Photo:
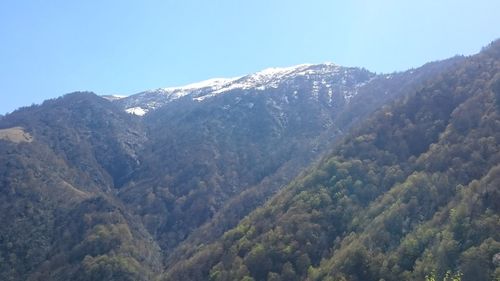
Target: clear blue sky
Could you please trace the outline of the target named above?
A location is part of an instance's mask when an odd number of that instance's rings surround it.
[[[500,37],[500,0],[430,0],[412,1],[390,0],[341,1],[331,0],[174,0],[91,0],[79,1],[57,0],[0,0],[0,113],[9,112],[20,106],[36,103],[76,90],[89,90],[101,94],[132,94],[146,89],[179,85],[215,77],[232,77],[254,72],[267,67],[331,61],[345,66],[362,66],[377,72],[390,72],[418,66],[428,61],[447,58],[456,54],[473,54],[493,40]]]

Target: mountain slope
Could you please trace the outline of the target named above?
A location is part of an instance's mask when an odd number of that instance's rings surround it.
[[[21,128],[28,137],[25,141],[14,142],[7,138],[0,140],[1,207],[0,252],[0,280],[89,280],[118,278],[122,280],[149,280],[161,270],[160,250],[140,223],[113,198],[113,189],[127,177],[129,172],[136,164],[135,148],[139,147],[142,141],[141,130],[129,115],[102,98],[90,93],[75,93],[55,100],[47,101],[43,105],[22,109],[4,117],[0,124],[2,131],[8,134],[13,128]]]
[[[133,181],[120,190],[120,198],[137,213],[168,255],[167,263],[174,262],[191,251],[193,244],[205,243],[217,238],[294,177],[305,167],[328,150],[338,137],[351,126],[388,100],[410,92],[420,83],[453,66],[463,58],[457,58],[425,66],[420,69],[396,74],[375,76],[364,70],[330,65],[303,65],[289,68],[267,70],[238,79],[224,88],[216,87],[217,94],[202,93],[207,98],[201,99],[199,89],[167,102],[163,107],[151,111],[142,118],[151,132],[147,146],[151,151],[144,151],[144,164],[136,171]],[[181,247],[172,252],[183,240],[187,240]],[[193,85],[180,88],[192,90]]]
[[[450,60],[430,64],[415,70],[394,74],[389,77],[384,75],[374,77],[367,83],[359,88],[359,93],[351,98],[349,102],[341,106],[319,110],[311,107],[302,109],[309,104],[306,94],[305,100],[300,100],[290,109],[282,105],[284,113],[288,114],[297,119],[305,118],[308,123],[319,112],[326,112],[330,115],[328,123],[324,122],[325,118],[320,116],[315,122],[326,123],[323,127],[316,126],[309,135],[303,136],[299,133],[315,127],[305,123],[299,124],[292,127],[288,124],[288,136],[279,136],[283,141],[273,147],[280,148],[291,147],[289,157],[286,151],[281,151],[287,158],[286,162],[281,164],[279,169],[268,175],[260,182],[253,186],[247,187],[244,191],[229,199],[208,223],[197,229],[187,238],[185,242],[170,255],[169,263],[187,259],[195,245],[205,244],[219,237],[251,211],[261,204],[279,188],[287,183],[312,161],[330,149],[335,140],[352,126],[369,115],[372,111],[398,96],[405,95],[411,92],[421,84],[449,68],[453,67],[464,58],[455,58]],[[269,155],[279,155],[280,150],[273,149]],[[239,149],[247,149],[248,145],[239,145]],[[258,96],[266,99],[267,95],[258,94]],[[237,128],[246,128],[241,123]],[[259,118],[259,116],[251,115],[250,118]],[[250,164],[260,166],[259,162]],[[249,134],[254,134],[250,129]],[[263,161],[268,161],[265,157]]]
[[[383,108],[338,144],[330,156],[326,157],[315,167],[295,180],[261,208],[255,211],[222,237],[209,245],[200,245],[188,260],[178,262],[169,268],[164,278],[169,280],[423,280],[426,275],[434,274],[441,279],[447,271],[463,273],[463,280],[490,280],[500,277],[496,258],[500,250],[499,194],[498,190],[500,155],[500,112],[499,101],[500,45],[497,41],[477,55],[438,76],[411,95]]]
[[[342,67],[330,64],[300,66],[267,70],[235,79],[219,79],[197,84],[142,93],[126,98],[102,98],[90,93],[75,93],[35,106],[21,109],[0,118],[0,170],[2,213],[0,219],[5,227],[0,230],[0,280],[152,280],[166,268],[170,277],[185,269],[208,248],[217,250],[208,262],[199,262],[200,270],[189,271],[203,281],[222,253],[210,243],[224,239],[224,233],[234,227],[246,216],[264,203],[308,166],[334,147],[343,135],[383,106],[398,97],[405,97],[424,88],[437,76],[459,69],[466,59],[461,57],[428,64],[420,68],[390,75],[376,75],[363,69]],[[372,200],[379,191],[375,190],[364,193],[362,200]],[[323,255],[311,257],[311,263],[317,265]],[[407,137],[411,139],[420,132],[409,130]]]
[[[161,240],[165,249],[173,247],[181,241],[192,231],[212,217],[224,204],[227,200],[258,184],[267,177],[279,172],[279,177],[285,177],[281,184],[298,172],[297,167],[304,167],[332,142],[317,143],[318,136],[325,130],[334,131],[339,129],[332,126],[336,111],[341,106],[325,102],[329,95],[326,86],[315,98],[309,91],[316,80],[312,78],[308,80],[288,82],[282,86],[265,90],[237,89],[223,95],[212,97],[201,102],[192,100],[190,96],[172,102],[143,117],[151,131],[150,141],[147,145],[151,150],[145,153],[146,163],[136,172],[135,181],[121,190],[120,195],[124,202],[140,208],[137,212],[153,220],[151,232],[164,236]],[[366,81],[370,76],[369,72],[352,69],[350,74],[360,81]],[[281,171],[287,163],[293,167],[292,171]],[[145,202],[148,196],[158,198],[154,203]],[[280,185],[266,187],[268,192],[275,190]],[[162,207],[144,211],[152,205],[158,204]],[[335,101],[342,102],[343,96],[335,96]],[[153,176],[161,174],[169,176],[161,179]],[[254,201],[254,208],[260,202]],[[171,221],[164,221],[169,216]],[[165,211],[170,215],[164,217]],[[359,84],[353,81],[353,85]]]

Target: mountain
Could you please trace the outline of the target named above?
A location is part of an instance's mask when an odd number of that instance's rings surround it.
[[[377,252],[379,260],[393,254],[394,264],[382,274],[366,270],[366,275],[356,275],[337,262],[352,256],[348,249],[360,249],[359,262],[350,266],[362,265],[374,255],[370,228],[367,224],[383,221],[379,215],[395,204],[389,198],[404,198],[411,188],[401,187],[414,175],[429,179],[429,187],[443,183],[432,178],[437,168],[454,184],[460,183],[465,193],[474,178],[491,193],[476,215],[485,219],[484,226],[496,227],[490,206],[497,199],[490,189],[495,184],[494,173],[483,178],[496,161],[495,114],[490,110],[494,100],[490,89],[497,89],[493,77],[498,66],[498,44],[493,44],[475,57],[456,57],[399,73],[375,74],[364,69],[327,64],[274,68],[237,78],[219,78],[184,86],[147,91],[127,97],[97,95],[86,92],[73,93],[38,105],[20,109],[0,118],[0,179],[1,183],[0,279],[8,280],[238,280],[243,278],[259,280],[278,278],[285,280],[335,278],[359,279],[382,278],[389,280],[416,276],[433,271],[429,266],[412,272],[412,259],[403,265],[398,263],[397,248],[406,234],[431,221],[441,205],[460,198],[448,188],[438,203],[430,199],[414,203],[429,211],[416,223],[404,216],[404,231],[393,229],[388,234],[395,242]],[[494,251],[497,239],[490,230],[483,230],[490,244],[477,244],[482,238],[473,239],[474,254]],[[459,153],[462,139],[471,146],[462,159],[450,153]],[[452,135],[451,122],[463,124],[463,135]],[[465,156],[480,154],[490,156],[482,162],[474,162]],[[453,113],[471,99],[477,101],[463,109],[464,114]],[[442,148],[439,141],[442,136],[450,136],[444,141],[451,147]],[[473,116],[469,121],[455,121],[462,115]],[[488,274],[495,269],[489,264],[484,272]],[[442,268],[456,270],[451,263]],[[366,262],[371,269],[379,264]],[[435,272],[442,275],[444,269],[436,268]],[[472,248],[459,248],[459,254]],[[423,266],[430,262],[416,259]],[[480,135],[466,135],[472,130]]]
[[[316,165],[291,182],[263,206],[258,208],[236,226],[210,244],[200,244],[187,259],[179,259],[176,264],[170,266],[163,278],[167,280],[425,280],[449,280],[453,277],[463,280],[498,280],[500,276],[500,193],[498,187],[500,180],[500,44],[498,40],[475,56],[469,58],[426,83],[418,90],[383,107],[349,133]]]
[[[0,254],[0,280],[95,280],[97,275],[111,281],[111,277],[121,280],[149,280],[161,271],[161,251],[142,224],[115,199],[114,191],[138,165],[137,158],[145,136],[142,127],[131,116],[104,99],[89,93],[74,93],[57,99],[44,102],[41,106],[34,106],[19,110],[2,118],[0,134],[4,136],[0,142],[1,205]],[[21,137],[13,140],[14,133]]]
[[[216,95],[206,92],[202,96],[198,89],[174,100],[169,99],[164,106],[143,116],[150,129],[150,152],[143,152],[144,162],[134,176],[135,180],[122,189],[119,195],[123,201],[132,206],[141,214],[150,233],[155,233],[163,250],[171,252],[181,242],[187,239],[187,244],[204,243],[218,237],[273,194],[278,189],[299,174],[301,170],[324,153],[344,131],[386,101],[398,95],[403,95],[421,82],[454,65],[460,58],[428,65],[420,69],[397,74],[377,76],[362,69],[341,67],[330,64],[267,70],[238,79],[228,86],[231,90],[220,92]],[[181,246],[168,256],[169,263],[184,251]],[[119,100],[119,105],[127,111],[127,99]],[[128,99],[143,101],[141,93]],[[134,107],[146,108],[145,103],[135,103]],[[156,93],[156,98],[162,98],[162,93]],[[193,89],[192,85],[181,89]],[[204,87],[201,91],[213,91]],[[154,175],[169,175],[161,178]],[[176,159],[166,163],[165,159]]]
[[[155,90],[151,90],[116,100],[129,113],[141,116],[180,98],[187,97],[195,101],[201,102],[207,99],[224,94],[231,94],[235,92],[260,92],[265,93],[272,89],[286,90],[294,94],[289,97],[297,100],[300,91],[308,90],[308,94],[318,99],[321,91],[321,98],[326,100],[332,106],[333,99],[346,101],[356,94],[358,88],[375,75],[363,69],[341,67],[331,63],[316,65],[306,64],[283,68],[269,68],[259,72],[236,78],[216,78],[179,87],[160,88]]]
[[[344,69],[340,79],[338,74],[329,72],[332,66],[327,65],[316,67],[323,73],[321,77],[283,76],[268,81],[276,81],[275,87],[263,89],[260,83],[255,85],[260,89],[248,89],[232,86],[232,90],[200,100],[200,90],[194,90],[184,96],[170,101],[162,107],[143,116],[150,132],[149,151],[144,152],[145,163],[136,171],[135,180],[121,190],[119,195],[124,202],[140,208],[136,211],[149,221],[150,233],[158,233],[160,243],[164,249],[172,249],[192,232],[211,218],[232,199],[239,197],[245,190],[245,204],[233,202],[239,206],[231,208],[233,215],[233,224],[298,173],[304,167],[324,151],[343,127],[333,125],[337,112],[345,103],[344,95],[331,95],[332,88],[354,90],[374,75],[366,71],[358,69]],[[256,74],[240,80],[239,85],[248,80],[255,81],[264,75]],[[321,88],[315,84],[318,79],[328,81]],[[315,95],[310,92],[313,87],[317,88]],[[155,93],[155,98],[161,98],[162,94]],[[153,196],[155,203],[146,201]],[[169,176],[159,178],[160,174]],[[129,100],[136,100],[134,95]],[[160,206],[154,208],[150,204]]]

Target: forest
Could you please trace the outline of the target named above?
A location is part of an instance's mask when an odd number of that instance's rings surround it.
[[[500,165],[500,87],[500,46],[497,41],[477,56],[468,59],[452,71],[443,74],[414,93],[385,106],[356,128],[327,156],[317,165],[291,183],[271,200],[243,220],[214,243],[203,245],[187,260],[180,260],[165,273],[165,280],[204,280],[209,276],[210,280],[422,280],[426,279],[496,280],[500,278],[499,256],[500,248]]]
[[[0,280],[211,280],[215,281],[306,280],[375,280],[455,280],[474,281],[500,280],[500,44],[498,39],[475,55],[429,63],[419,68],[388,75],[378,75],[359,68],[343,68],[341,74],[295,78],[267,91],[236,90],[200,103],[188,97],[174,101],[142,117],[126,113],[121,102],[107,100],[90,92],[78,92],[17,110],[0,118]],[[326,87],[312,96],[310,90],[321,78],[338,91],[356,91],[357,95],[349,99],[339,95],[332,99]]]

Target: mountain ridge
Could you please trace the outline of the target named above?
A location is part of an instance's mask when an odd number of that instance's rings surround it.
[[[419,261],[418,273],[410,272],[412,260],[400,265],[396,253],[388,251],[393,260],[379,272],[373,270],[384,253],[385,247],[373,261],[368,246],[371,239],[379,239],[397,248],[397,244],[372,235],[366,225],[372,218],[378,229],[384,230],[377,215],[387,210],[375,200],[382,194],[387,205],[396,206],[390,197],[400,193],[404,201],[412,194],[402,184],[424,183],[430,186],[445,183],[444,176],[432,175],[438,171],[453,181],[467,183],[469,178],[478,180],[479,186],[470,183],[472,196],[477,189],[490,195],[481,202],[484,209],[494,206],[492,187],[496,181],[496,169],[488,167],[497,160],[493,156],[481,162],[483,155],[495,155],[495,113],[491,109],[495,99],[488,89],[495,89],[494,72],[498,63],[498,48],[493,46],[473,57],[456,57],[398,73],[378,75],[363,69],[320,65],[308,65],[268,70],[233,80],[216,81],[167,89],[176,96],[145,92],[126,98],[101,97],[89,92],[72,93],[39,105],[20,109],[0,118],[0,131],[15,128],[33,139],[17,143],[0,138],[0,170],[2,213],[0,220],[6,227],[0,230],[0,278],[6,280],[204,280],[219,280],[282,280],[340,278],[370,280],[404,278],[430,273],[427,260]],[[398,226],[387,235],[398,236],[417,225],[411,216],[408,223],[395,217],[386,224]],[[447,185],[438,203],[422,195],[430,211],[447,200],[463,204]],[[447,156],[460,150],[457,140],[461,138],[469,144],[474,160]],[[491,240],[470,254],[483,253],[484,247],[497,248]],[[127,113],[127,109],[141,107],[143,116]],[[367,215],[348,220],[355,211],[365,211]],[[268,237],[282,237],[288,245],[283,245]],[[438,140],[446,137],[451,146],[445,148]],[[365,269],[361,275],[352,270],[358,265]],[[343,209],[336,209],[332,202],[340,202]],[[351,261],[350,257],[361,257],[348,264],[338,260]],[[451,263],[437,271],[441,276]],[[481,141],[474,142],[475,128]],[[396,266],[404,266],[407,273],[398,271]],[[345,238],[343,233],[360,232]],[[458,170],[449,173],[446,166]],[[266,249],[278,249],[267,254]]]
[[[343,138],[327,156],[284,188],[276,195],[210,244],[198,244],[191,253],[170,266],[163,278],[167,280],[338,280],[422,280],[429,278],[444,280],[450,276],[466,280],[496,280],[500,275],[497,259],[500,248],[498,211],[499,193],[494,183],[498,181],[499,147],[499,107],[495,105],[499,98],[500,45],[498,41],[477,55],[470,57],[434,78],[411,94],[401,97],[382,107]]]
[[[279,84],[302,77],[306,79],[315,79],[323,85],[315,85],[315,91],[319,91],[319,87],[333,87],[324,79],[334,80],[336,74],[343,79],[341,83],[349,83],[349,73],[360,68],[354,68],[343,67],[330,63],[325,63],[323,64],[303,64],[287,67],[281,67],[269,68],[239,77],[231,78],[214,78],[177,87],[159,88],[154,90],[150,90],[115,100],[120,104],[130,113],[142,116],[148,112],[164,105],[167,103],[186,96],[191,96],[193,100],[200,102],[207,98],[212,97],[232,91],[243,91],[248,90],[259,91],[263,91],[267,88],[277,88]],[[336,81],[329,81],[335,83],[339,83]]]

